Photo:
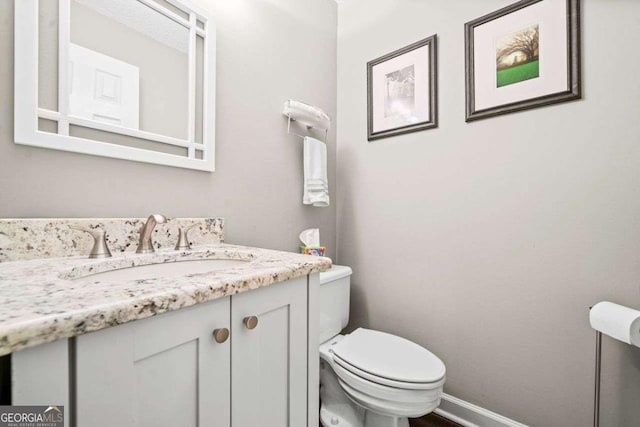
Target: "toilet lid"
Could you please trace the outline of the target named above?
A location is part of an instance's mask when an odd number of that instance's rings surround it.
[[[378,331],[359,328],[332,347],[334,355],[351,365],[361,370],[376,376],[396,381],[411,383],[429,383],[441,380],[445,374],[445,367],[442,361],[432,353],[419,345],[403,338],[393,335]]]

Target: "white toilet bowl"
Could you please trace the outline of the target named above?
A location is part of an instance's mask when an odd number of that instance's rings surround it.
[[[445,378],[445,366],[436,356],[414,343],[386,333],[361,328],[346,336],[339,335],[320,345],[321,369],[321,420],[324,427],[408,427],[408,417],[418,417],[431,412],[439,405]]]
[[[323,427],[409,427],[408,418],[421,416],[431,412],[439,405],[445,380],[446,369],[442,361],[426,349],[406,339],[387,333],[360,328],[348,335],[339,335],[340,330],[346,326],[348,319],[349,293],[351,268],[335,265],[330,271],[320,274],[320,294],[321,298],[320,329],[321,344],[319,350],[321,360],[320,385],[321,412],[320,416]]]

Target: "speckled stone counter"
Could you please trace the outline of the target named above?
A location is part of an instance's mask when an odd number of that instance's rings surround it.
[[[163,250],[152,254],[119,253],[108,259],[91,261],[85,257],[53,258],[0,263],[0,355],[64,338],[71,337],[250,290],[324,270],[331,266],[331,259],[277,251],[224,244],[203,245],[190,251]],[[114,281],[82,278],[90,274],[141,265],[196,260],[200,259],[234,259],[247,261],[239,265],[201,274],[190,274],[176,278],[159,277],[154,279]]]
[[[25,219],[0,219],[0,262],[9,261],[64,257],[88,254],[93,244],[93,238],[86,233],[72,229],[68,226],[77,226],[93,229],[101,229],[105,231],[108,245],[112,253],[130,251],[137,247],[140,231],[147,218],[59,218],[39,219],[27,218]],[[178,235],[178,229],[197,224],[189,233],[189,240],[194,245],[204,245],[224,242],[224,218],[168,218],[167,223],[157,224],[152,237],[156,249],[175,247]]]

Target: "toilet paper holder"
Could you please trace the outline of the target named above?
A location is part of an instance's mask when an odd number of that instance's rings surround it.
[[[596,332],[595,371],[594,400],[594,410],[593,423],[594,427],[599,427],[600,415],[601,369],[602,361],[602,335],[606,334],[619,341],[635,346],[640,347],[640,311],[621,305],[607,301],[603,301],[589,307],[589,319],[591,326]]]
[[[601,371],[602,339],[602,332],[596,330],[596,339],[595,362],[595,376],[594,399],[594,427],[599,427],[600,413],[600,393],[601,375]],[[589,307],[590,310],[593,307]]]

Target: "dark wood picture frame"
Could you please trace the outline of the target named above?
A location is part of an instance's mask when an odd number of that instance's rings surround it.
[[[466,96],[466,118],[467,122],[534,108],[580,99],[581,95],[580,9],[580,0],[566,0],[567,8],[567,15],[566,19],[567,25],[567,88],[563,91],[479,110],[475,108],[474,45],[474,29],[478,26],[502,17],[545,0],[522,0],[516,3],[469,22],[465,24]]]
[[[367,127],[368,128],[367,137],[369,141],[435,128],[438,126],[437,95],[437,33],[431,36],[375,59],[367,63],[367,110],[368,114]],[[422,122],[376,132],[373,132],[373,67],[426,45],[429,46],[429,103],[429,116],[428,120]]]

